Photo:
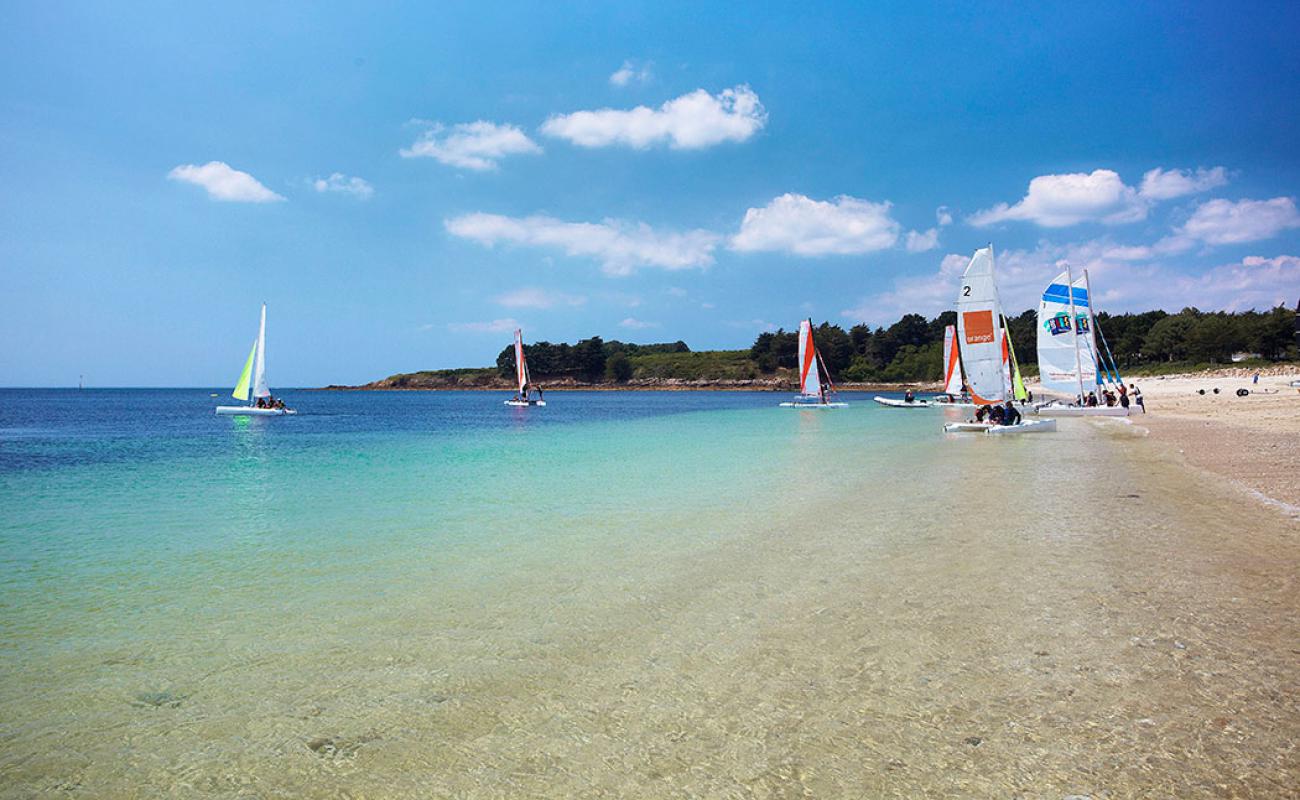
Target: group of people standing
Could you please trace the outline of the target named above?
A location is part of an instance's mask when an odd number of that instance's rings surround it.
[[[1119,406],[1128,409],[1134,403],[1145,413],[1145,408],[1143,398],[1140,389],[1133,384],[1126,386],[1120,382],[1115,392],[1107,388],[1102,390],[1100,399],[1095,392],[1090,391],[1082,400],[1081,405],[1087,407],[1098,407],[1103,405],[1109,407]]]

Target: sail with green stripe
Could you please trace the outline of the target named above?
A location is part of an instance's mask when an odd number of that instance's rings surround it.
[[[258,344],[255,339],[237,383],[232,393],[233,397],[240,400],[247,401],[250,399],[250,387],[251,379],[255,357],[258,349]]]

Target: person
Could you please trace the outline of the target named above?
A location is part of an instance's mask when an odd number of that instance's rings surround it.
[[[995,404],[990,407],[988,420],[991,424],[998,425],[1003,424],[1004,415],[1004,411],[1002,406]]]
[[[1134,402],[1141,408],[1143,413],[1145,413],[1145,409],[1143,397],[1140,389],[1133,384],[1130,384],[1130,388],[1132,392]]]
[[[1089,407],[1094,407],[1098,406],[1098,399],[1094,391],[1088,392],[1087,401],[1085,405]]]
[[[539,402],[543,401],[543,390],[539,387],[537,387],[537,391],[538,399]]]
[[[989,406],[981,405],[976,409],[974,421],[978,423],[984,423],[989,413]]]
[[[912,390],[906,390],[904,400],[908,403],[913,403],[915,399],[915,396]]]
[[[287,407],[282,399],[276,399],[276,409],[283,410]]]
[[[1026,398],[1025,402],[1031,404],[1033,403],[1033,395],[1032,390],[1026,389]]]
[[[1259,381],[1259,373],[1257,372],[1253,374],[1252,383],[1257,385]]]
[[[1015,408],[1012,400],[1008,399],[1005,406],[1002,417],[1001,424],[1005,426],[1015,425],[1020,423],[1022,419],[1020,412]]]
[[[1126,410],[1130,408],[1130,400],[1127,392],[1121,389],[1119,396],[1119,404]]]

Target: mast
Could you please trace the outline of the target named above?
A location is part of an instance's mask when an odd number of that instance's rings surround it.
[[[1086,405],[1083,387],[1081,361],[1079,350],[1079,341],[1078,320],[1074,302],[1072,273],[1067,262],[1066,266],[1067,284],[1067,296],[1069,300],[1071,327],[1076,363],[1076,374],[1079,390],[1080,407]]]

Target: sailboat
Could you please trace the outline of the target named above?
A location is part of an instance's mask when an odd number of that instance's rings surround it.
[[[1099,397],[1112,368],[1104,364],[1097,347],[1098,330],[1091,301],[1086,269],[1082,278],[1075,280],[1069,266],[1048,285],[1042,296],[1038,313],[1037,348],[1041,383],[1047,391],[1077,399],[1075,403],[1053,402],[1035,410],[1041,416],[1128,416],[1129,409],[1119,406],[1085,406],[1081,402],[1090,392]],[[1118,381],[1117,369],[1112,380]]]
[[[215,411],[217,415],[278,416],[297,414],[295,410],[284,407],[282,401],[277,405],[266,383],[265,371],[266,305],[263,302],[258,335],[253,344],[232,394],[234,398],[248,402],[253,401],[251,405],[228,406],[218,406]]]
[[[516,329],[514,335],[515,359],[517,386],[517,395],[505,401],[505,405],[522,407],[531,406],[545,406],[546,402],[542,398],[541,389],[531,384],[527,367],[521,329]],[[536,398],[529,398],[531,388],[536,390]]]
[[[994,275],[993,249],[990,245],[975,252],[964,273],[957,302],[957,347],[968,390],[973,403],[980,406],[998,404],[1021,393],[1023,386],[1005,327]],[[1005,432],[1026,432],[1055,429],[1055,422],[1051,420],[1039,420],[1008,426],[1001,426],[980,422],[952,423],[943,427],[946,432],[990,431],[995,428],[1005,428]]]
[[[800,393],[794,401],[783,402],[778,405],[782,407],[814,409],[847,407],[849,403],[830,400],[835,390],[814,342],[811,319],[800,322],[798,346],[798,361]],[[822,380],[822,372],[826,373],[825,381]]]

